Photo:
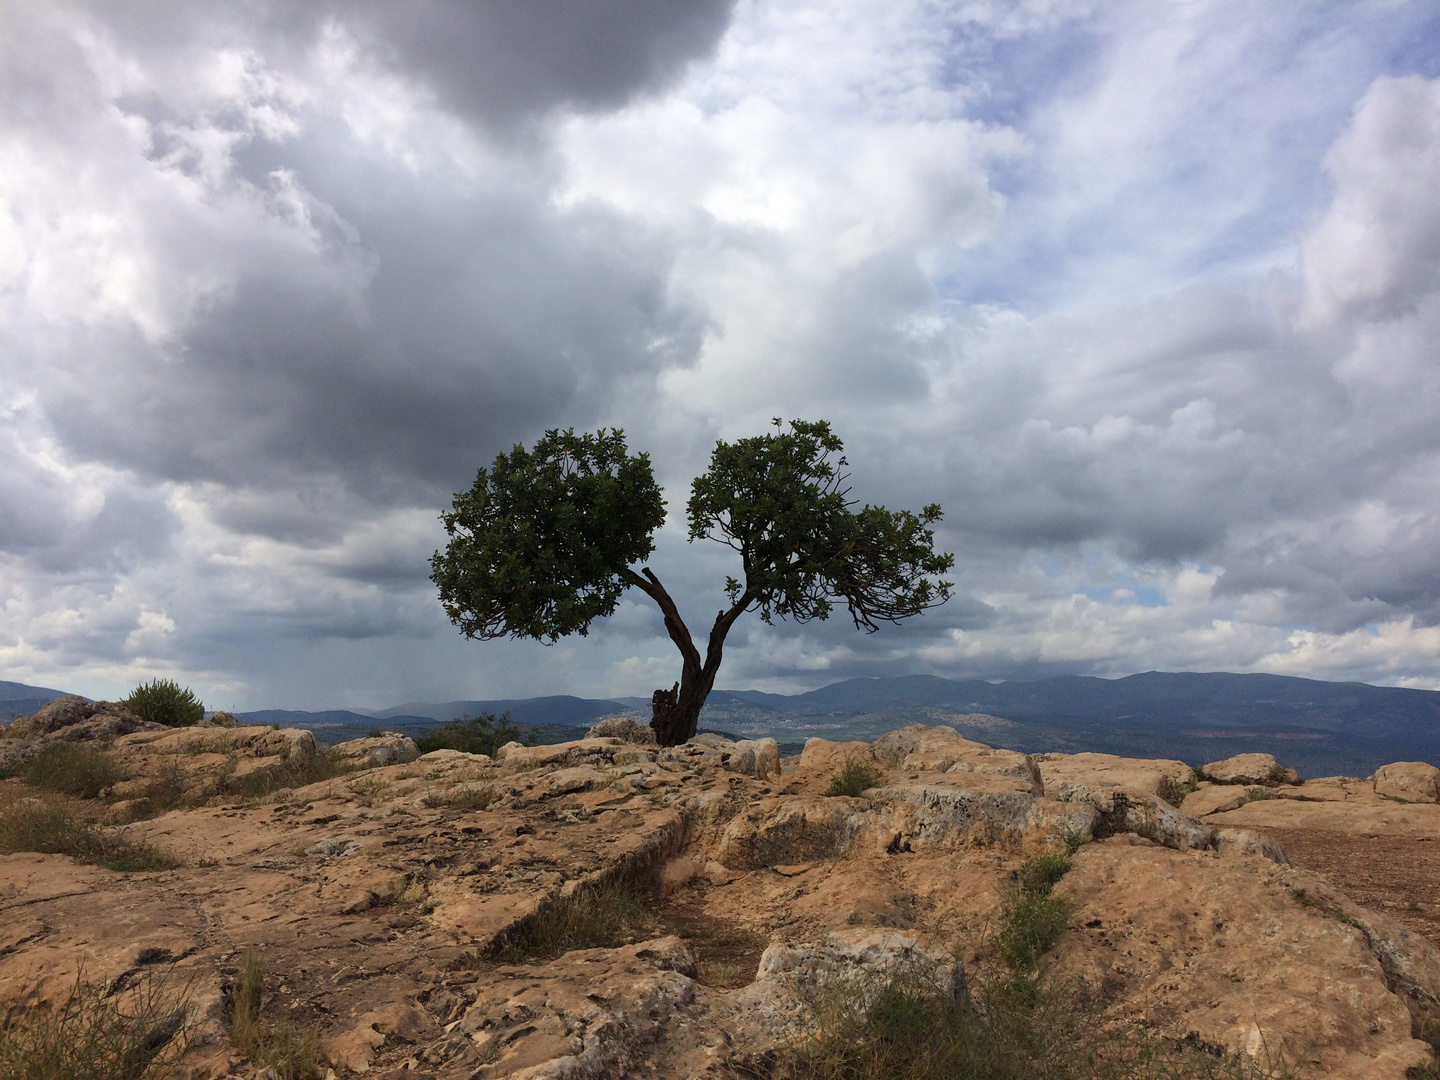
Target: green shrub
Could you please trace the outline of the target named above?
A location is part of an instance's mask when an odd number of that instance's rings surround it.
[[[62,742],[46,746],[22,768],[21,777],[29,784],[86,799],[96,798],[100,792],[121,778],[109,754],[95,747],[71,743]]]
[[[49,1008],[14,1008],[0,1018],[0,1080],[138,1080],[167,1075],[187,1046],[189,1022],[189,987],[173,993],[163,979],[147,976],[125,994],[106,994],[106,986],[77,981],[65,1000]]]
[[[187,687],[183,689],[174,680],[156,680],[139,686],[122,702],[130,711],[142,719],[172,727],[192,726],[204,719],[204,706]]]
[[[537,911],[497,937],[492,952],[511,962],[548,959],[576,949],[613,947],[634,939],[637,933],[654,928],[656,918],[633,885],[622,880],[580,888],[570,896],[556,898],[542,905]]]
[[[0,854],[27,852],[68,855],[83,863],[100,865],[112,870],[126,872],[172,869],[179,865],[177,861],[150,845],[132,840],[126,832],[103,828],[82,820],[66,809],[33,800],[22,800],[0,810]]]
[[[840,773],[833,776],[826,792],[826,796],[843,796],[858,797],[867,789],[876,786],[880,779],[880,773],[875,767],[858,759],[849,759]]]
[[[519,742],[534,746],[535,734],[533,727],[527,732],[511,722],[508,711],[499,717],[488,713],[473,718],[466,715],[428,731],[414,740],[421,755],[440,749],[451,749],[467,753],[492,756],[499,747],[509,742]]]
[[[265,974],[264,963],[258,951],[252,948],[245,952],[238,977],[222,989],[224,1011],[232,1042],[252,1063],[270,1069],[278,1080],[317,1080],[322,1074],[321,1066],[325,1059],[320,1043],[319,1025],[315,1023],[303,1025],[287,1018],[276,1021],[267,1019],[262,1014]]]

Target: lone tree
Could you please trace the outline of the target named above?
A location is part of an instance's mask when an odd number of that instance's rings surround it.
[[[948,600],[952,584],[938,577],[953,566],[954,555],[935,552],[930,525],[942,516],[938,504],[914,513],[852,503],[847,494],[842,443],[825,422],[775,421],[776,432],[715,446],[708,471],[694,480],[687,508],[690,541],[710,537],[740,553],[742,578],[726,578],[729,607],[716,614],[703,658],[668,591],[644,561],[654,549],[652,534],[665,520],[665,504],[646,453],[629,455],[622,431],[602,429],[593,435],[551,430],[529,451],[519,445],[478,471],[474,486],[454,497],[453,510],[442,514],[450,543],[432,556],[432,576],[447,614],[468,638],[534,638],[549,644],[572,633],[586,635],[593,620],[613,613],[624,590],[634,585],[656,602],[683,661],[681,678],[672,689],[654,691],[652,727],[661,746],[679,744],[691,737],[720,666],[725,638],[738,617],[753,608],[767,624],[777,615],[801,623],[829,617],[835,600],[843,600],[856,627],[872,633],[881,622],[894,623]]]

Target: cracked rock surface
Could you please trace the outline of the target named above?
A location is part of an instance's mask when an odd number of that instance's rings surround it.
[[[227,1040],[221,992],[252,948],[266,961],[266,1014],[317,1026],[336,1077],[719,1077],[806,1034],[806,995],[828,980],[874,977],[917,958],[952,988],[997,969],[992,929],[1026,859],[1081,844],[1055,892],[1074,900],[1073,918],[1049,959],[1053,972],[1101,985],[1112,1019],[1251,1057],[1282,1047],[1300,1076],[1395,1077],[1428,1060],[1429,1047],[1411,1037],[1411,1013],[1440,1004],[1440,952],[1401,918],[1358,905],[1329,879],[1288,863],[1261,813],[1387,815],[1419,838],[1440,805],[1387,797],[1362,781],[1315,785],[1334,796],[1288,797],[1309,785],[1286,785],[1232,806],[1236,784],[1199,787],[1184,763],[1081,754],[1028,756],[966,740],[950,729],[912,727],[867,744],[812,741],[784,773],[773,739],[734,744],[710,735],[672,749],[601,735],[548,747],[501,746],[493,758],[444,749],[413,760],[393,736],[339,748],[355,772],[248,800],[224,795],[126,827],[180,859],[178,870],[121,874],[53,855],[0,855],[0,1010],[57,1002],[80,975],[109,985],[160,969],[191,983],[200,1026],[184,1065],[193,1079],[260,1074]],[[494,946],[548,905],[622,877],[651,883],[652,920],[613,947],[576,949],[535,963],[508,963]],[[216,769],[315,753],[308,733],[238,728],[120,735],[138,769],[165,753],[228,756]],[[877,784],[857,797],[825,795],[833,775],[857,757],[877,770]],[[34,794],[14,780],[0,782],[0,802]],[[1424,773],[1409,769],[1404,793],[1425,793]]]

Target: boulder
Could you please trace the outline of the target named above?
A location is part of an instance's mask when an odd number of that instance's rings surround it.
[[[858,741],[839,742],[818,738],[810,738],[806,742],[794,771],[829,776],[840,773],[851,760],[872,766],[880,763],[870,744]]]
[[[656,741],[654,732],[649,726],[642,726],[627,716],[616,716],[601,719],[587,731],[586,738],[616,738],[626,743],[646,745],[654,745]]]
[[[404,763],[415,760],[419,756],[416,744],[410,737],[394,732],[379,732],[375,734],[333,745],[329,751],[340,765],[352,768],[371,768]]]
[[[762,800],[736,815],[724,829],[715,853],[715,860],[731,870],[747,870],[838,857],[849,847],[862,827],[862,816],[846,799],[783,797]]]
[[[115,785],[112,795],[126,799],[155,793],[158,786],[174,787],[185,800],[194,801],[220,794],[246,778],[297,773],[307,768],[318,753],[317,743],[309,730],[248,726],[226,728],[199,726],[138,731],[115,740],[110,749],[118,770],[134,779]]]
[[[1177,760],[1155,760],[1127,758],[1106,754],[1085,752],[1076,754],[1043,754],[1036,757],[1046,791],[1055,791],[1065,784],[1092,791],[1123,790],[1146,795],[1157,795],[1178,806],[1193,774],[1189,765]]]
[[[677,746],[659,748],[657,761],[682,763],[691,767],[700,766],[720,769],[764,780],[780,776],[780,760],[777,742],[771,738],[733,742],[713,733],[702,733]]]
[[[77,695],[52,700],[31,716],[19,718],[0,730],[0,769],[14,771],[47,746],[59,742],[84,743],[106,749],[119,737],[136,732],[174,730],[162,725],[140,719],[121,703],[88,701]]]
[[[1374,789],[1378,795],[1404,802],[1440,803],[1440,769],[1425,762],[1398,762],[1382,766],[1375,772]]]
[[[908,772],[940,772],[975,773],[1009,776],[1025,779],[1036,796],[1044,794],[1043,780],[1037,763],[1027,755],[1014,751],[993,748],[985,744],[966,739],[951,727],[937,726],[914,733],[913,745],[900,761],[900,768]],[[892,754],[899,750],[898,746],[887,751]]]
[[[1236,809],[1245,804],[1249,796],[1244,788],[1231,785],[1218,785],[1204,781],[1195,791],[1186,796],[1179,807],[1181,813],[1197,819],[1213,813],[1223,812]]]
[[[762,954],[754,982],[736,994],[734,1005],[739,1024],[733,1034],[738,1045],[750,1054],[762,1054],[813,1031],[814,1007],[827,989],[861,995],[862,1000],[897,977],[913,979],[921,987],[954,996],[965,992],[964,966],[942,952],[923,948],[914,934],[894,929],[860,929],[830,933],[821,943],[771,944]]]
[[[1218,784],[1247,785],[1262,785],[1297,784],[1300,780],[1295,770],[1280,766],[1273,755],[1261,753],[1247,753],[1204,765],[1200,771],[1204,778]]]

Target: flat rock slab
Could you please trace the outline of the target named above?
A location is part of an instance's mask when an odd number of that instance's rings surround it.
[[[1205,819],[1208,823],[1249,828],[1285,829],[1307,829],[1363,835],[1385,835],[1440,839],[1440,806],[1432,804],[1408,804],[1388,801],[1368,802],[1302,802],[1297,800],[1276,798],[1248,802],[1235,810],[1213,814]]]

